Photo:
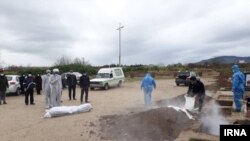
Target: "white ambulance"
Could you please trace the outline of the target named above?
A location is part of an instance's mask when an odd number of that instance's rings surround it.
[[[106,90],[110,88],[111,87],[120,87],[121,85],[125,80],[124,74],[122,68],[120,67],[115,67],[111,68],[101,68],[98,72],[96,76],[96,78],[90,80],[90,86],[91,90],[94,90],[96,88],[102,88]]]

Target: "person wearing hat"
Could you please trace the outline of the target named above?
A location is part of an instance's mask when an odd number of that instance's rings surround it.
[[[240,71],[240,69],[238,65],[233,65],[232,70],[233,68],[232,84],[232,90],[234,97],[235,108],[235,112],[241,112],[242,103],[241,102],[244,94],[245,88],[245,78],[244,74]]]
[[[45,108],[48,109],[52,107],[51,100],[51,90],[49,81],[50,81],[51,72],[48,68],[48,70],[46,70],[46,74],[44,76],[43,74],[42,81],[42,91],[44,92],[45,96]]]
[[[203,105],[205,97],[205,88],[203,82],[199,81],[201,80],[196,80],[198,79],[194,76],[191,76],[190,78],[190,82],[187,94],[192,97],[196,96],[196,98],[198,101],[198,107],[199,112],[201,112]]]
[[[4,74],[3,69],[0,69],[0,106],[2,103],[1,102],[3,101],[3,104],[7,104],[6,100],[5,99],[6,95],[6,91],[9,86],[8,81],[5,75]]]

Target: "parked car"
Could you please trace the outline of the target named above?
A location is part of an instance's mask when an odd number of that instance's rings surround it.
[[[66,73],[62,73],[61,76],[62,80],[62,84],[65,86],[67,86],[67,78],[70,73],[71,75],[71,72],[64,72]],[[77,72],[73,72],[74,75],[76,75],[77,83],[78,85],[80,81],[80,77],[83,75],[81,73]]]
[[[13,93],[17,94],[15,95],[20,95],[20,84],[19,77],[21,76],[17,75],[6,75],[8,81],[9,87],[6,92],[6,94]]]
[[[101,68],[98,72],[96,76],[96,78],[90,80],[90,86],[91,90],[94,90],[96,88],[102,88],[106,90],[110,88],[111,87],[116,87],[114,86],[120,87],[124,81],[125,79],[124,74],[122,68],[118,67],[113,67],[115,68]]]
[[[183,85],[188,86],[190,83],[190,77],[192,76],[196,76],[198,80],[199,78],[199,77],[195,72],[191,71],[182,71],[178,72],[176,77],[175,80],[176,85],[179,86],[181,84],[185,84]]]

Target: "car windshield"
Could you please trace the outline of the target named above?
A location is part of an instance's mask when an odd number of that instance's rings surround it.
[[[189,76],[191,74],[188,72],[178,72],[178,76]]]
[[[96,78],[110,78],[110,74],[108,73],[98,73],[96,76]]]

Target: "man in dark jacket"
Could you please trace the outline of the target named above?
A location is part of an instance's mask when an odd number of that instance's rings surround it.
[[[80,80],[81,94],[81,103],[83,103],[83,96],[85,92],[85,102],[88,103],[89,102],[88,99],[88,93],[90,85],[90,80],[88,75],[86,75],[88,74],[84,72],[82,76],[81,75]]]
[[[42,79],[40,75],[41,74],[37,74],[36,78],[35,76],[36,90],[38,95],[42,94],[41,93],[42,87]]]
[[[25,79],[25,75],[23,73],[20,78],[19,77],[21,91],[21,94],[25,94],[24,89],[24,85],[23,84]]]
[[[197,96],[196,98],[198,99],[199,103],[198,102],[199,106],[199,111],[200,113],[204,102],[205,96],[205,88],[203,83],[199,80],[197,80],[195,76],[192,76],[190,79],[190,83],[189,88],[187,93],[188,95],[194,97],[192,96]]]
[[[33,92],[34,94],[33,88],[34,90],[35,84],[33,78],[31,74],[28,74],[28,76],[24,81],[25,95],[25,104],[28,105],[29,103],[29,96],[30,98],[30,103],[31,105],[35,105],[34,101]]]
[[[3,101],[3,104],[7,104],[5,99],[6,95],[6,91],[9,86],[8,83],[8,81],[5,75],[4,74],[2,69],[0,69],[0,106],[2,103],[1,102]]]
[[[69,100],[71,100],[71,91],[73,91],[73,99],[76,100],[75,95],[75,91],[77,82],[76,75],[74,75],[72,70],[70,71],[71,73],[67,76],[67,80],[69,95]]]

